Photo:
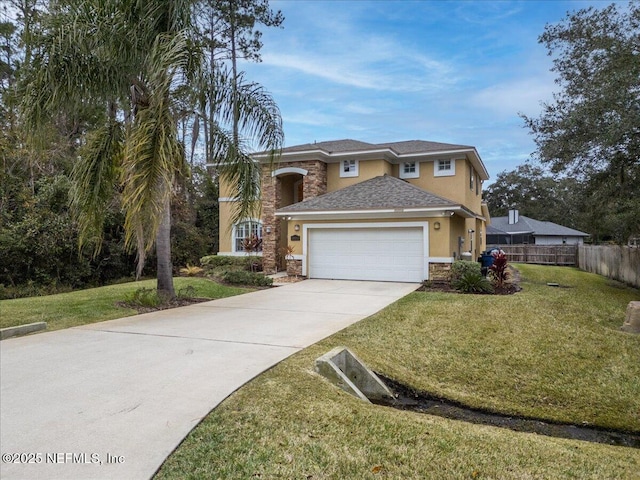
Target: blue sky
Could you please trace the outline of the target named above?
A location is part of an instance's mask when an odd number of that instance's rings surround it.
[[[551,71],[552,60],[537,39],[547,23],[559,23],[571,11],[590,6],[604,8],[610,1],[525,0],[515,1],[458,1],[270,0],[272,8],[283,12],[285,19],[282,29],[263,29],[262,64],[241,63],[248,79],[259,82],[273,95],[281,110],[287,146],[312,142],[348,138],[374,143],[418,139],[476,146],[493,180],[500,171],[513,169],[526,161],[535,150],[534,142],[518,113],[538,117],[542,101],[551,101],[553,92],[558,90]]]

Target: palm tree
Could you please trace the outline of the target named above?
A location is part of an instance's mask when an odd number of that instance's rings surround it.
[[[23,91],[23,109],[26,121],[36,131],[46,118],[62,114],[75,115],[90,105],[99,105],[105,112],[103,125],[86,135],[73,173],[74,187],[72,204],[77,212],[82,244],[92,240],[98,252],[104,217],[104,205],[113,198],[115,185],[120,194],[125,213],[126,245],[138,248],[138,276],[144,264],[145,257],[155,244],[157,257],[158,293],[166,298],[174,298],[170,244],[170,205],[176,179],[186,168],[184,149],[179,140],[177,129],[176,93],[194,78],[200,64],[200,53],[190,40],[189,0],[74,0],[52,2],[49,14],[44,20],[41,41],[36,49],[28,82]],[[225,131],[220,127],[215,135],[216,153],[222,158],[227,170],[238,182],[244,205],[253,204],[260,180],[254,165],[237,142],[230,141]],[[244,125],[252,135],[272,131],[273,124],[279,127],[279,135],[266,135],[269,148],[278,149],[281,143],[282,134],[278,110],[255,108],[261,97],[256,94],[253,103],[248,99],[243,109],[250,117],[245,118]],[[216,93],[217,105],[232,103],[222,90]],[[263,126],[265,110],[276,116]]]
[[[158,261],[158,293],[169,298],[174,297],[170,247],[170,201],[175,180],[184,165],[183,149],[178,140],[176,123],[172,109],[172,94],[179,83],[185,81],[197,57],[189,48],[189,0],[74,0],[51,2],[48,14],[44,20],[41,41],[34,56],[32,73],[25,90],[23,104],[27,121],[35,128],[45,118],[63,113],[72,117],[88,105],[101,105],[107,113],[104,125],[88,135],[73,172],[74,188],[73,204],[78,214],[82,243],[92,236],[100,236],[104,215],[104,205],[113,194],[113,185],[120,182],[125,212],[125,244],[137,247],[139,277],[147,254],[155,243]]]

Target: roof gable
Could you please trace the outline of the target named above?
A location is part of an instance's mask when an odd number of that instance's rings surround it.
[[[437,207],[445,208],[459,205],[452,201],[425,191],[407,182],[388,175],[383,175],[328,193],[315,197],[278,209],[277,213],[346,210],[360,210],[375,209]]]

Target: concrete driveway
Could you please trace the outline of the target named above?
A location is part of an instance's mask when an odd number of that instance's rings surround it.
[[[308,280],[298,283],[176,309],[168,310],[0,342],[0,450],[3,456],[0,471],[1,479],[145,479],[150,477],[187,434],[220,402],[249,380],[296,352],[372,314],[417,288],[417,284],[318,280]]]

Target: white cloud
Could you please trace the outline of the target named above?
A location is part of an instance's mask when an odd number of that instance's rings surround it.
[[[517,78],[511,81],[495,84],[482,89],[472,95],[469,102],[474,106],[488,110],[504,118],[520,113],[534,115],[541,111],[541,102],[548,102],[552,100],[552,94],[555,89],[554,80],[545,74],[537,77]]]

